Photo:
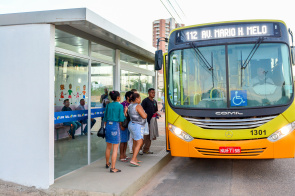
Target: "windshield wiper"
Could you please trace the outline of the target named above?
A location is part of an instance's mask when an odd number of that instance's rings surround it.
[[[214,88],[214,81],[213,66],[213,54],[211,51],[211,61],[212,65],[210,65],[210,64],[206,59],[199,49],[197,48],[199,47],[195,46],[193,42],[191,42],[189,43],[196,53],[200,58],[203,63],[210,72],[211,70],[212,78],[212,83]]]
[[[242,63],[242,50],[241,53],[241,86],[242,88],[243,74],[243,69],[246,69],[247,66],[251,60],[257,50],[261,44],[264,39],[264,37],[259,37],[252,49],[248,56],[243,64]]]
[[[195,46],[193,42],[190,42],[190,44],[195,51],[200,57],[200,58],[205,65],[206,65],[207,69],[211,71],[213,68],[212,67],[208,62],[204,56],[198,48],[199,47]]]

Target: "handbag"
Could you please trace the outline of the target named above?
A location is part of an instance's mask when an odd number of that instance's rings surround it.
[[[104,140],[105,136],[105,130],[103,118],[102,116],[101,121],[101,128],[98,130],[97,135],[98,137],[102,137]]]
[[[105,130],[103,118],[106,116],[106,113],[108,109],[108,105],[106,105],[105,114],[104,112],[104,117],[101,118],[101,128],[98,130],[97,135],[98,137],[102,137],[104,140],[105,136]]]
[[[98,131],[97,134],[98,137],[102,137],[104,140],[105,136],[105,129],[103,123],[101,127]]]
[[[122,127],[124,128],[128,128],[128,125],[130,121],[130,117],[128,113],[127,112],[127,117],[125,119],[122,123]]]
[[[144,131],[144,135],[149,135],[150,133],[149,134],[149,129],[148,122],[145,123]]]

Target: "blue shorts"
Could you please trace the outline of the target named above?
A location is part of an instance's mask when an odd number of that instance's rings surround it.
[[[107,121],[105,130],[105,134],[106,142],[114,144],[119,144],[120,142],[120,129],[119,122],[115,122]]]
[[[127,143],[129,139],[129,135],[130,135],[128,128],[125,128],[125,130],[120,130],[120,133],[121,143]]]
[[[129,122],[128,127],[128,128],[130,132],[130,137],[137,141],[141,139],[143,139],[143,135],[145,126],[143,126],[139,124],[131,122]]]

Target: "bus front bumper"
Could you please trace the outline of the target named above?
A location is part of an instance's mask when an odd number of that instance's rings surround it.
[[[215,158],[238,159],[262,159],[285,158],[294,158],[295,148],[295,131],[291,132],[290,134],[283,138],[275,142],[272,142],[267,139],[263,139],[231,141],[223,141],[203,139],[195,139],[190,142],[187,142],[179,138],[175,135],[169,131],[169,139],[171,154],[173,156],[185,157],[208,158]],[[241,153],[237,154],[228,154],[220,153],[219,150],[220,147],[241,147]]]

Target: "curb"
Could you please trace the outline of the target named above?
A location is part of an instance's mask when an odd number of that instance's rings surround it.
[[[113,194],[116,196],[128,196],[133,195],[138,192],[141,188],[145,186],[149,180],[153,177],[165,166],[172,160],[172,157],[170,153],[169,153],[166,155],[157,163],[148,171],[143,175],[134,183],[130,186],[125,189],[122,193],[118,194]]]

